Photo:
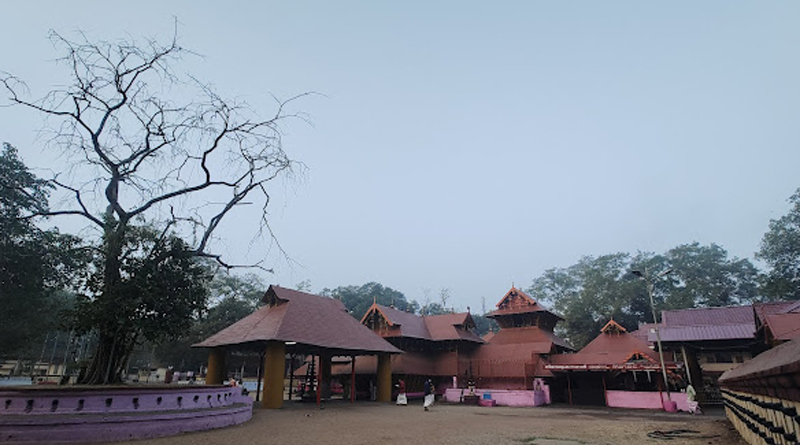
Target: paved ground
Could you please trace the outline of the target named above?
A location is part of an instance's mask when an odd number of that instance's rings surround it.
[[[694,416],[684,413],[668,413],[645,410],[625,410],[602,408],[576,408],[557,406],[530,408],[484,407],[438,404],[430,412],[424,412],[420,403],[402,406],[363,402],[352,405],[337,401],[320,410],[314,405],[294,403],[279,410],[255,409],[253,419],[236,427],[158,439],[132,442],[132,445],[281,444],[321,444],[372,445],[386,443],[417,445],[427,444],[558,445],[597,444],[716,444],[735,445],[744,444],[720,411]]]

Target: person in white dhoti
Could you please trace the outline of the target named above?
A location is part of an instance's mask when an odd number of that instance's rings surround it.
[[[696,391],[690,383],[686,388],[687,402],[689,412],[693,414],[697,414],[701,413],[699,406],[699,404],[696,400]]]
[[[407,405],[406,386],[404,380],[400,379],[397,384],[396,387],[398,388],[397,405]]]
[[[425,411],[428,411],[430,407],[434,404],[435,394],[435,389],[432,381],[429,379],[424,382],[424,402],[423,406]]]

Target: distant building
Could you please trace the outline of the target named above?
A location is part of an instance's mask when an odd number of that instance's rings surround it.
[[[702,308],[663,311],[659,331],[663,347],[670,360],[684,362],[688,371],[687,380],[697,389],[699,401],[707,403],[722,403],[717,380],[723,373],[740,365],[762,350],[755,341],[756,324],[752,306],[746,306]],[[656,343],[656,331],[651,328],[648,333],[648,342]]]
[[[800,338],[800,301],[793,301],[789,302],[782,302],[755,304],[753,307],[755,313],[756,331],[756,338],[764,347],[773,347],[790,340]]]
[[[552,373],[543,367],[552,354],[574,351],[570,345],[554,334],[553,330],[561,317],[545,308],[519,289],[513,287],[500,299],[496,310],[487,315],[498,323],[500,330],[482,339],[473,333],[475,324],[470,313],[459,313],[429,316],[419,316],[375,303],[368,310],[360,322],[405,353],[392,357],[393,380],[404,379],[409,393],[420,392],[425,379],[432,377],[440,393],[449,388],[466,389],[471,381],[481,390],[531,391],[544,386],[543,378],[552,377]],[[376,363],[366,358],[356,363],[355,372],[361,376],[375,373]],[[347,365],[334,366],[333,374],[343,375],[351,371]]]

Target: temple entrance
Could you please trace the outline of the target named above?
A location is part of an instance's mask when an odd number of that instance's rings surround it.
[[[569,373],[569,386],[568,390],[571,394],[572,405],[606,406],[605,392],[602,372],[581,372],[579,373]]]

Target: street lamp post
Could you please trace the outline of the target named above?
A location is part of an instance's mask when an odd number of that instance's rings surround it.
[[[669,402],[671,400],[671,396],[667,376],[660,334],[660,330],[656,314],[653,295],[654,293],[654,285],[653,278],[657,279],[665,276],[671,273],[671,268],[658,274],[654,277],[652,277],[647,273],[647,269],[645,267],[644,272],[636,270],[631,272],[645,281],[650,302],[654,326],[656,336],[663,379]]]

